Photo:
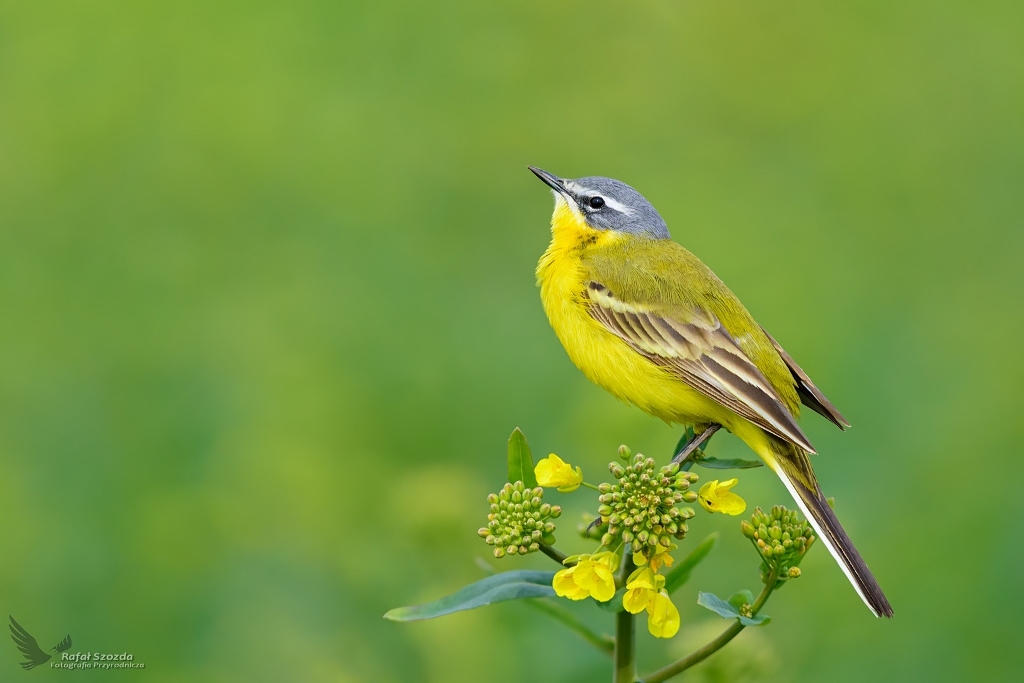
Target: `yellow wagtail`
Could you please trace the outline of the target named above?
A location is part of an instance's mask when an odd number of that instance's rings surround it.
[[[663,218],[642,195],[621,181],[600,177],[563,179],[537,168],[529,168],[554,191],[551,244],[539,262],[537,273],[546,315],[573,362],[587,377],[616,396],[667,422],[693,425],[698,432],[723,426],[743,440],[781,479],[865,603],[876,616],[894,614],[885,595],[824,498],[807,456],[816,452],[796,421],[801,402],[842,428],[850,425],[786,352],[756,322],[733,293],[699,259],[671,239]]]

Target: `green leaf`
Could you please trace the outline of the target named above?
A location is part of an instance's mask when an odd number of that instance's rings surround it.
[[[748,469],[765,466],[760,460],[746,460],[737,458],[729,459],[722,459],[711,457],[707,457],[696,460],[696,464],[711,469]]]
[[[744,626],[764,625],[770,622],[770,616],[759,614],[753,617],[740,616],[739,609],[728,601],[723,600],[712,593],[703,592],[699,592],[698,597],[698,604],[714,612],[727,619],[738,618]],[[733,595],[730,601],[743,593],[751,595],[748,591],[744,591]]]
[[[472,609],[496,602],[518,599],[556,596],[551,584],[555,572],[518,570],[501,573],[481,580],[467,586],[451,595],[432,602],[420,605],[395,608],[385,614],[384,618],[394,621],[410,621],[435,618],[460,611]]]
[[[514,483],[521,480],[526,488],[533,488],[538,486],[534,471],[534,466],[531,452],[523,432],[517,427],[510,436],[508,443],[508,483]]]
[[[738,618],[740,615],[738,609],[728,602],[723,600],[712,593],[706,592],[699,592],[698,597],[697,604],[706,608],[718,614],[724,618]]]
[[[752,604],[753,602],[753,596],[750,590],[742,590],[732,595],[728,600],[729,604],[733,605],[738,611],[743,605]]]
[[[693,569],[711,552],[719,536],[718,532],[714,532],[706,538],[683,560],[666,575],[665,589],[670,595],[687,582]]]
[[[625,587],[618,589],[614,596],[608,602],[600,602],[595,599],[595,602],[599,608],[612,613],[618,613],[624,610],[622,599],[626,591]]]

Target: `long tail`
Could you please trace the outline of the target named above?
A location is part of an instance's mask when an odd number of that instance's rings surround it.
[[[876,616],[893,617],[893,610],[879,585],[827,502],[818,485],[806,453],[797,447],[772,437],[771,444],[774,458],[765,460],[779,476],[831,554],[836,560],[863,601]]]

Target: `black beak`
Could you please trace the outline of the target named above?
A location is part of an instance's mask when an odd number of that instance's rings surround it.
[[[528,166],[529,169],[541,180],[557,192],[564,195],[568,194],[563,182],[561,179],[548,172],[533,166]]]

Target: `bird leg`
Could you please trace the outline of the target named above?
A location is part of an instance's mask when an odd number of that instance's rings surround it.
[[[699,434],[697,434],[683,444],[677,445],[678,451],[671,462],[681,464],[681,469],[685,470],[689,470],[693,463],[691,456],[697,452],[722,426],[718,424],[713,423]]]

